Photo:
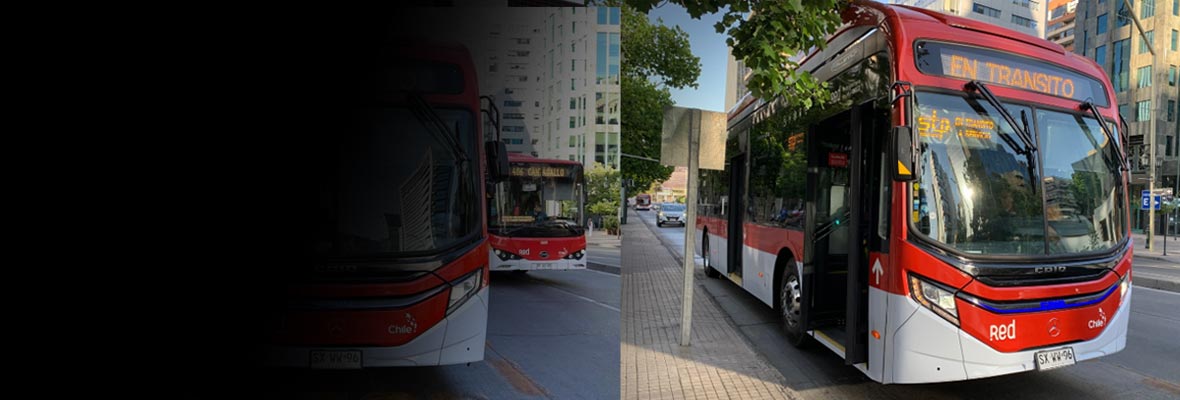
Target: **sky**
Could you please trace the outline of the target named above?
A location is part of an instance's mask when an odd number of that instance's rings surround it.
[[[724,112],[725,87],[727,56],[725,35],[716,33],[713,26],[721,18],[721,14],[703,15],[701,20],[692,19],[684,8],[669,2],[658,8],[653,8],[649,13],[649,20],[653,23],[662,18],[664,25],[671,26],[679,26],[689,34],[690,46],[693,54],[701,59],[701,74],[697,81],[698,89],[687,88],[682,90],[671,88],[672,99],[678,106],[696,108],[713,111]]]

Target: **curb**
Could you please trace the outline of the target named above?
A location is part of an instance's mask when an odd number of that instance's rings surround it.
[[[621,275],[621,269],[620,267],[603,264],[588,262],[587,265],[587,269],[593,270],[606,273],[617,275]]]
[[[1147,254],[1140,254],[1136,253],[1132,255],[1135,258],[1142,258],[1160,261],[1177,261],[1171,258],[1166,258],[1162,256]],[[1180,254],[1180,252],[1177,253]],[[1167,256],[1170,257],[1172,256]]]
[[[1180,292],[1180,281],[1168,280],[1151,278],[1147,277],[1135,276],[1133,279],[1133,286],[1138,286],[1161,290],[1173,292]]]

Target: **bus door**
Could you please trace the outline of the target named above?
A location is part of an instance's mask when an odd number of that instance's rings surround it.
[[[891,181],[884,163],[890,123],[888,109],[874,107],[873,102],[867,102],[853,109],[851,117],[851,169],[849,197],[850,208],[854,211],[850,217],[849,232],[853,251],[848,251],[846,289],[846,319],[845,334],[848,339],[845,343],[845,363],[851,365],[868,361],[869,343],[869,280],[871,276],[871,253],[887,253],[888,211],[888,187]]]
[[[865,186],[876,167],[870,161],[875,153],[872,149],[879,140],[874,138],[876,119],[870,102],[835,115],[812,126],[808,133],[808,169],[806,203],[806,215],[803,283],[805,296],[803,316],[807,329],[834,341],[844,348],[846,363],[853,364],[867,361],[867,245],[869,229],[864,226],[869,220],[865,211],[876,209],[876,200]]]
[[[727,244],[728,258],[727,270],[730,278],[740,285],[742,273],[742,256],[744,243],[743,228],[743,216],[746,209],[745,198],[746,194],[745,185],[746,153],[741,153],[729,159],[729,183],[730,191],[727,220]]]

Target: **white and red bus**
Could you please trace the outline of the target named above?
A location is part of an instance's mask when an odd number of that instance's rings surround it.
[[[857,1],[842,13],[845,25],[828,39],[827,48],[809,53],[800,66],[831,86],[832,102],[808,109],[789,108],[777,99],[744,98],[729,114],[725,171],[701,171],[697,247],[705,258],[706,275],[725,277],[780,313],[786,336],[796,346],[816,340],[879,383],[915,383],[963,380],[1059,367],[1117,352],[1125,347],[1129,314],[1132,249],[1128,233],[1127,181],[1114,91],[1100,66],[1053,43],[977,21],[915,8]]]
[[[652,208],[651,194],[639,194],[635,196],[635,202],[634,209],[637,211],[648,211]]]
[[[494,137],[485,142],[481,111],[498,127],[494,106],[482,111],[475,69],[468,51],[461,45],[429,44],[419,40],[404,40],[381,50],[379,67],[359,83],[365,94],[350,112],[352,120],[326,135],[316,179],[309,179],[308,186],[317,185],[318,201],[315,236],[309,244],[312,262],[297,269],[286,289],[285,302],[275,314],[266,362],[270,365],[334,369],[457,364],[483,360],[488,310],[488,246],[483,201],[487,177],[501,175],[506,166],[504,146]]]
[[[517,153],[509,153],[509,175],[489,195],[488,203],[491,271],[565,270],[586,268],[586,241],[584,227],[585,189],[583,167],[579,162],[537,158]]]

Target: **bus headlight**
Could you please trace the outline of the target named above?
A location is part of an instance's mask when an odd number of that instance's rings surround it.
[[[571,259],[580,260],[584,255],[585,250],[581,250],[568,254],[563,258],[567,259]]]
[[[957,317],[957,310],[954,294],[950,288],[919,278],[913,274],[909,274],[910,294],[913,299],[955,325],[959,326],[959,321]]]
[[[1128,292],[1130,284],[1130,273],[1129,273],[1121,279],[1119,284],[1120,294],[1120,298],[1124,300]]]
[[[476,293],[481,286],[483,267],[459,279],[452,283],[447,310],[448,315],[453,311],[462,305]]]
[[[496,256],[503,261],[521,259],[520,255],[513,254],[513,253],[497,249],[495,251]]]

